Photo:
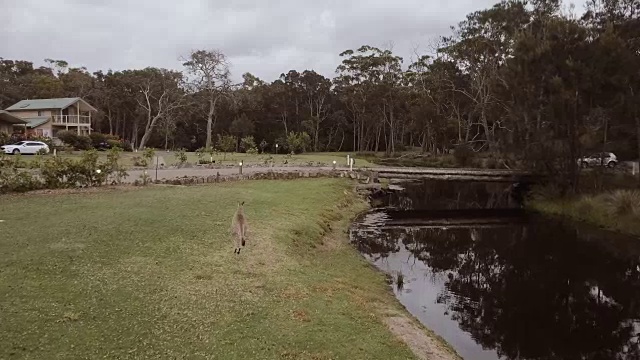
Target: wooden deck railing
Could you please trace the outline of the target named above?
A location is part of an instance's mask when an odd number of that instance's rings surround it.
[[[90,125],[90,117],[81,115],[53,115],[53,124],[58,125]]]

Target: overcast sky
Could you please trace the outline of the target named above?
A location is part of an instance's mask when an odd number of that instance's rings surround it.
[[[171,0],[0,0],[0,58],[29,60],[41,66],[44,58],[66,60],[74,67],[85,66],[90,70],[120,70],[150,66],[181,69],[179,55],[187,55],[191,49],[221,49],[230,59],[235,80],[240,79],[241,73],[250,72],[269,82],[290,69],[312,69],[331,78],[340,60],[338,53],[365,44],[382,47],[393,41],[393,51],[404,57],[407,65],[416,45],[426,52],[434,38],[450,33],[449,26],[457,24],[467,13],[492,6],[497,0],[211,0],[181,0]],[[578,11],[582,10],[585,0],[572,0]]]

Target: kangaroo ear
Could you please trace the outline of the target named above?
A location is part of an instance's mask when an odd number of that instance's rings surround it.
[[[241,204],[242,205],[246,204],[245,203],[244,200]]]

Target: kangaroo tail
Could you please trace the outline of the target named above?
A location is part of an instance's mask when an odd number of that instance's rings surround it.
[[[241,240],[241,244],[244,248],[245,244],[245,239],[243,236]]]

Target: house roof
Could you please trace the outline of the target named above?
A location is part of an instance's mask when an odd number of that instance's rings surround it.
[[[87,106],[93,111],[98,111],[96,109],[81,98],[77,97],[73,98],[62,98],[42,99],[22,100],[6,109],[8,111],[31,110],[58,109],[62,110],[79,101],[83,102]]]
[[[38,116],[40,117],[23,118],[28,122],[27,127],[30,128],[34,128],[44,124],[48,122],[51,118],[50,116]]]
[[[28,122],[21,118],[14,115],[6,111],[2,110],[0,110],[0,120],[11,124],[25,124]]]

